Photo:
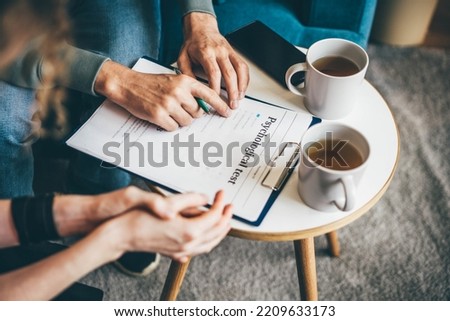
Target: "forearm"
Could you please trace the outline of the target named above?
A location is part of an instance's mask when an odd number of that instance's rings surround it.
[[[58,234],[63,237],[78,234],[85,233],[90,231],[102,221],[96,218],[95,214],[95,198],[88,196],[61,196],[54,198],[53,207],[53,216]],[[14,223],[13,218],[10,200],[2,200],[0,203],[0,248],[19,245],[19,239],[16,227]],[[31,213],[36,215],[38,213]]]
[[[70,285],[78,280],[91,271],[105,264],[118,258],[123,252],[120,247],[113,245],[119,243],[110,240],[118,240],[118,234],[120,234],[116,227],[110,224],[100,227],[68,249],[36,263],[28,266],[0,276],[0,300],[49,300],[57,295]]]
[[[0,203],[0,248],[18,245],[19,241],[18,237],[13,221],[11,213],[11,200],[1,200]]]
[[[57,233],[62,237],[88,233],[103,222],[114,216],[119,215],[131,204],[130,199],[127,195],[125,190],[121,190],[111,193],[94,196],[71,195],[55,196],[53,201],[52,214]],[[13,216],[11,205],[11,200],[0,200],[0,248],[19,245],[19,239]],[[28,215],[37,215],[37,213],[32,212]]]
[[[88,233],[101,224],[128,211],[133,207],[146,206],[151,206],[143,200],[148,199],[154,199],[153,195],[133,187],[129,187],[108,193],[93,196],[85,195],[69,195],[55,196],[53,204],[53,216],[58,234],[63,237],[72,235]]]
[[[86,233],[88,233],[104,220],[96,215],[98,204],[98,199],[92,196],[70,195],[66,196],[55,196],[53,204],[53,214],[55,225],[59,235],[63,237]]]
[[[209,14],[205,14],[200,12],[192,12],[184,17],[183,23],[184,29],[183,27],[185,38],[187,38],[193,34],[206,34],[209,32],[219,32],[217,21],[215,17]]]

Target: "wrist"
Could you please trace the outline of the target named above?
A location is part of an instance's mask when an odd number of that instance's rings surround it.
[[[91,196],[85,196],[72,195],[68,196],[55,196],[53,204],[53,214],[55,225],[59,235],[64,237],[89,232],[101,222],[97,217],[96,212],[96,198]]]
[[[184,33],[185,37],[187,38],[198,32],[205,32],[205,30],[213,30],[218,32],[218,25],[217,20],[215,16],[209,13],[203,12],[191,12],[183,17]]]
[[[123,85],[124,74],[125,75],[130,72],[130,69],[120,64],[113,61],[106,61],[102,66],[98,73],[98,74],[94,83],[94,89],[95,93],[103,96],[115,102],[120,100],[124,86]]]
[[[46,195],[32,196],[23,196],[12,199],[10,203],[11,206],[10,211],[18,239],[21,245],[26,245],[40,242],[46,240],[51,240],[58,239],[60,235],[57,230],[54,218],[53,206],[54,194],[44,194]]]

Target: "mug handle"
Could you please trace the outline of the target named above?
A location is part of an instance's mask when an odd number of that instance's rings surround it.
[[[299,63],[292,65],[286,72],[285,77],[285,81],[286,85],[291,92],[297,95],[304,96],[305,96],[305,94],[304,90],[305,86],[304,82],[302,83],[300,87],[295,87],[297,86],[292,85],[291,80],[292,77],[295,73],[303,71],[307,72],[307,64],[305,63]]]
[[[336,201],[334,201],[334,203],[337,208],[342,211],[348,211],[354,208],[356,201],[356,190],[355,185],[351,176],[343,176],[345,177],[339,179],[339,182],[343,185],[344,191],[345,201],[344,206],[342,206]]]

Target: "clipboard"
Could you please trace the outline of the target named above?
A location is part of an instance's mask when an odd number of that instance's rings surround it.
[[[125,166],[120,163],[112,164],[142,178],[171,193],[180,193],[192,190],[210,195],[219,189],[225,189],[226,195],[230,195],[231,201],[235,206],[234,219],[238,220],[253,226],[260,225],[292,173],[298,160],[299,146],[296,142],[284,144],[284,141],[300,141],[302,133],[311,125],[321,121],[308,115],[302,115],[285,108],[265,103],[251,97],[246,97],[241,103],[241,108],[233,112],[236,119],[227,119],[214,115],[206,115],[202,118],[198,119],[190,126],[178,130],[186,135],[190,130],[199,135],[203,134],[207,138],[208,142],[217,140],[224,146],[233,138],[244,142],[256,132],[265,117],[273,118],[273,140],[285,145],[273,153],[269,166],[263,163],[257,168],[249,168],[242,176],[238,183],[225,179],[238,166],[245,168],[241,154],[233,155],[232,166],[222,166],[219,171],[203,166],[203,169],[198,169],[199,175],[195,172],[195,168],[184,169],[169,165],[164,168],[141,167]],[[66,141],[67,145],[97,158],[106,163],[112,163],[105,153],[104,142],[111,142],[113,135],[120,140],[119,132],[130,130],[144,142],[173,139],[173,132],[162,132],[155,126],[145,121],[137,119],[122,108],[106,100],[83,125]],[[140,67],[149,65],[155,73],[167,73],[174,69],[164,66],[144,56],[138,63]],[[214,132],[213,121],[222,123],[224,127],[219,133]],[[245,126],[241,123],[244,118],[254,120],[251,126]],[[202,128],[206,128],[205,133],[197,133]],[[158,156],[158,149],[151,150]],[[111,126],[104,127],[105,120]],[[129,158],[133,160],[133,154],[128,154]],[[142,73],[150,71],[137,69]],[[245,211],[246,208],[258,210]],[[223,138],[227,134],[231,137]],[[193,181],[197,183],[194,187]],[[212,134],[217,136],[207,136]]]
[[[270,161],[275,163],[281,158],[287,159],[286,165],[281,167],[281,171],[275,171],[274,168],[280,168],[275,165],[272,169],[268,171],[263,180],[262,185],[272,190],[272,191],[257,220],[251,221],[245,219],[237,215],[233,215],[233,218],[237,220],[255,227],[260,225],[286,184],[300,161],[301,145],[297,142],[286,142],[284,148],[280,149],[280,152]],[[319,118],[312,116],[312,120],[308,128],[323,121]],[[287,153],[287,149],[290,145],[295,147],[291,153]],[[283,108],[282,106],[277,108]]]

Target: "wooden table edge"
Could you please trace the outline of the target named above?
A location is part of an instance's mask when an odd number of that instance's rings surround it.
[[[318,227],[299,231],[285,232],[263,232],[245,231],[233,228],[231,230],[227,236],[231,236],[249,240],[268,241],[275,242],[299,240],[326,234],[345,226],[359,218],[373,207],[381,198],[387,190],[395,174],[399,162],[400,154],[400,133],[394,116],[390,108],[388,107],[390,113],[393,120],[397,135],[397,156],[390,175],[383,186],[378,193],[358,210],[351,214],[337,221]],[[370,83],[369,84],[376,90]]]

